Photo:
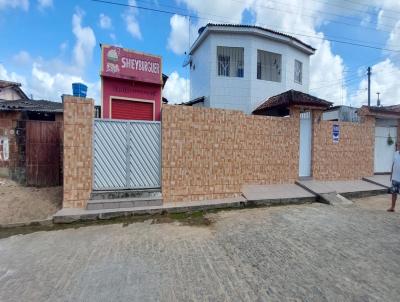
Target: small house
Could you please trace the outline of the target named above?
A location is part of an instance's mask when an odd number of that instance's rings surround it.
[[[249,114],[268,98],[292,89],[306,93],[309,91],[309,63],[310,57],[316,50],[311,46],[294,37],[269,29],[256,26],[228,24],[208,24],[199,30],[199,35],[191,47],[189,57],[186,61],[190,68],[190,101],[186,105],[239,110]]]
[[[5,177],[9,177],[23,184],[32,185],[59,185],[61,181],[61,153],[63,108],[62,102],[53,102],[45,100],[30,100],[20,88],[20,84],[16,83],[19,85],[14,85],[13,92],[9,89],[7,93],[8,99],[0,99],[0,176]],[[22,98],[11,100],[9,98],[15,98],[22,95]]]
[[[10,101],[24,99],[28,99],[28,98],[21,88],[21,83],[14,82],[2,80],[0,80],[0,100],[6,100]]]

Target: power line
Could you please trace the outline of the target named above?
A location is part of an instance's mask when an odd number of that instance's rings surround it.
[[[339,80],[329,85],[326,85],[317,87],[309,88],[310,91],[317,91],[321,89],[324,89],[333,87],[340,86],[344,84],[347,84],[352,83],[357,81],[361,78],[365,76],[366,75],[361,75],[347,80],[343,80],[345,78],[341,78],[343,79],[341,80]]]
[[[371,6],[367,4],[353,1],[349,0],[344,0],[344,1],[358,5],[363,6],[370,8],[374,6]],[[385,11],[391,12],[396,14],[400,14],[400,11],[392,10],[387,10]],[[390,18],[392,19],[396,19],[397,21],[397,18]],[[385,16],[386,18],[389,16]]]
[[[192,18],[209,20],[209,18],[205,18],[200,16],[192,15],[185,13],[179,13],[165,10],[139,6],[137,5],[133,5],[104,0],[92,0],[93,2],[97,2],[126,7],[131,7],[151,11],[169,14],[173,14],[180,15],[186,17]],[[400,52],[400,50],[396,50],[373,46],[374,45],[362,44],[338,40],[329,38],[324,38],[313,35],[309,35],[297,33],[293,33],[282,31],[283,33],[302,36],[328,41],[346,44],[361,47],[371,48],[373,49],[389,51],[394,52]],[[345,81],[348,82],[356,80],[358,79],[350,79]],[[363,89],[359,89],[353,92],[353,93],[358,91],[365,90]],[[338,85],[343,85],[342,79],[340,79],[341,83]],[[331,88],[337,85],[332,85]],[[328,85],[323,87],[329,87]],[[357,78],[362,77],[358,76]],[[217,21],[220,22],[222,21]]]
[[[348,84],[354,82],[363,77],[366,76],[366,73],[363,74],[350,77],[349,76],[343,77],[334,81],[324,82],[318,82],[321,83],[330,83],[334,85],[327,85],[309,88],[311,89],[308,90],[313,91],[318,90],[324,88],[333,87],[337,86],[342,85],[344,79],[344,83]],[[374,62],[372,62],[356,67],[358,69],[369,66],[374,65],[378,63],[375,59]],[[396,72],[397,71],[394,71],[390,72],[380,72],[380,74],[391,74]],[[392,58],[391,62],[393,63],[397,63],[400,61],[398,60],[393,60]],[[354,74],[359,72],[357,71],[353,72],[348,74]]]
[[[293,8],[297,8],[300,10],[304,10],[316,13],[335,16],[335,17],[347,19],[352,20],[359,22],[362,21],[358,18],[350,17],[339,14],[328,12],[321,10],[310,9],[298,6],[293,6],[283,2],[274,0],[270,0],[270,2],[279,3],[280,5],[284,5],[287,7]],[[272,10],[276,10],[291,14],[299,15],[299,11],[293,11],[281,9],[276,7],[259,4],[258,3],[257,7],[261,7]],[[355,27],[359,27],[359,25],[357,24],[345,22],[327,18],[324,18],[328,21],[333,23],[342,24],[349,26]],[[371,27],[363,26],[362,29],[367,29],[375,31],[379,31],[389,33],[391,33],[391,28],[384,26],[386,28],[390,29],[389,30],[385,30],[379,29],[375,27]],[[315,19],[316,17],[312,15],[309,15],[302,13],[301,14],[302,17],[306,17],[311,19]],[[244,3],[243,1],[237,0],[231,0],[240,3]]]
[[[336,97],[337,93],[333,94],[333,93],[326,94],[318,93],[312,93],[316,95],[321,95],[322,97],[323,98],[329,100],[334,102],[340,100],[342,99],[336,98],[332,99],[331,97]],[[351,90],[351,92],[353,95],[358,92],[364,91],[367,92],[368,88],[369,87],[363,87],[365,88],[360,88],[355,90]],[[387,75],[392,74],[398,72],[396,69],[395,71],[379,72],[380,75]],[[332,87],[334,87],[333,85]]]
[[[301,36],[306,37],[313,38],[321,40],[333,42],[350,45],[360,47],[373,49],[386,51],[391,52],[400,52],[400,50],[384,48],[385,47],[379,47],[371,45],[352,42],[344,41],[336,39],[320,37],[313,35],[303,34],[291,32],[283,31],[285,30],[277,29],[285,34]],[[145,7],[137,5],[133,5],[104,0],[90,0],[93,2],[103,3],[111,5],[115,5],[120,6],[140,9],[150,11],[175,15],[173,14],[179,15],[185,17],[189,17],[191,18],[208,20],[211,18],[206,18],[198,16],[170,11],[160,9]],[[214,20],[220,22],[225,22],[227,21],[222,21]],[[264,23],[259,25],[266,26]]]
[[[310,1],[316,2],[323,3],[330,6],[345,9],[348,11],[353,11],[364,14],[367,12],[364,10],[359,9],[351,8],[348,6],[339,5],[334,3],[330,3],[325,1],[316,0],[312,0]],[[385,16],[385,18],[392,19],[396,21],[398,21],[398,18],[395,17]],[[370,12],[369,14],[373,15],[377,17],[380,15],[377,13]],[[367,5],[365,6],[369,7],[371,6]]]
[[[334,3],[318,0],[310,0],[317,3],[321,3],[332,7],[336,7],[344,9],[347,11],[354,11],[358,13],[367,14],[382,18],[386,18],[391,19],[395,21],[399,21],[399,17],[387,16],[379,16],[379,13],[377,13],[369,11],[352,8],[348,6],[339,5]],[[385,10],[385,11],[395,13],[400,15],[400,11],[389,10]],[[286,4],[286,2],[282,2],[277,0],[269,0],[272,2]],[[373,6],[370,6],[366,4],[355,3],[353,2],[355,4],[363,5],[367,7],[368,8],[373,8]],[[335,14],[330,12],[327,14],[331,14],[341,16],[345,18],[352,18],[338,14]],[[234,0],[232,1],[240,2],[244,4],[248,4],[242,0]],[[317,10],[313,10],[317,12],[326,13],[325,11]],[[346,0],[345,1],[352,3],[352,1]],[[296,6],[302,9],[305,9],[302,7]],[[310,9],[306,10],[312,11],[314,11]],[[290,7],[294,7],[291,5],[290,3]]]
[[[328,12],[321,10],[308,9],[303,7],[289,5],[285,3],[275,0],[270,0],[270,2],[278,3],[287,7],[293,8],[297,8],[300,10],[304,10],[317,13],[328,15],[332,15],[336,17],[343,18],[359,22],[362,21],[358,18],[350,17],[334,13]],[[279,11],[286,13],[297,15],[300,13],[280,8],[268,6],[266,5],[258,4],[257,7],[263,7],[270,10]],[[358,24],[350,23],[336,20],[327,18],[324,18],[328,21],[334,23],[341,24],[349,26],[358,28],[359,26]],[[372,27],[362,26],[362,28],[370,30],[383,32],[387,33],[391,33],[391,28],[384,26],[390,30],[386,30],[375,28],[377,27]],[[164,4],[159,4],[162,6],[180,10],[185,10],[179,7],[169,5],[162,3]],[[198,14],[204,15],[211,16],[215,17],[217,15],[212,15],[206,12],[202,11],[198,11]],[[316,17],[312,15],[308,15],[302,13],[301,16],[311,19],[315,19]],[[140,2],[150,4],[150,2],[145,0],[136,0],[136,2]],[[230,0],[239,3],[247,4],[240,0]],[[220,15],[216,17],[221,17]]]

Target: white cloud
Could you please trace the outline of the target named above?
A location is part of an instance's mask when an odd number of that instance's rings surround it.
[[[317,49],[315,54],[310,57],[310,93],[319,97],[339,104],[343,98],[345,102],[347,95],[347,89],[337,85],[328,86],[323,89],[311,89],[316,87],[325,86],[321,83],[331,82],[345,77],[345,67],[343,59],[339,55],[332,52],[331,43],[325,39],[324,33],[316,31],[317,26],[323,22],[322,16],[317,11],[329,9],[322,3],[309,0],[305,1],[301,0],[292,0],[290,3],[293,7],[284,9],[280,4],[270,3],[266,8],[265,1],[260,0],[256,0],[252,8],[256,17],[257,23],[262,26],[266,26],[279,31],[283,31],[296,36],[294,33],[306,34],[308,36],[297,36],[301,40]]]
[[[324,33],[318,30],[319,26],[330,21],[326,15],[319,13],[324,11],[345,16],[359,17],[361,26],[371,27],[371,22],[375,22],[366,14],[379,12],[377,20],[377,29],[392,30],[388,38],[386,48],[399,49],[400,45],[400,21],[394,11],[400,11],[400,0],[381,0],[361,1],[365,4],[347,2],[344,4],[342,0],[334,0],[327,2],[308,0],[274,1],[257,0],[231,1],[227,10],[226,1],[210,0],[178,0],[178,3],[184,4],[198,15],[215,23],[226,23],[230,22],[241,23],[243,14],[247,10],[253,15],[255,24],[287,33],[291,35],[302,34],[316,37],[297,36],[301,40],[316,48],[316,53],[310,57],[310,88],[326,86],[322,89],[311,89],[310,93],[333,102],[338,103],[349,101],[349,91],[345,85],[342,90],[340,80],[346,76],[346,66],[341,56],[333,52],[331,43],[325,39]],[[184,18],[172,17],[170,21],[171,29],[167,45],[175,54],[182,54],[187,43],[188,28]],[[387,88],[385,93],[393,96],[389,98],[396,98],[395,88],[390,85],[391,89]],[[384,53],[394,59],[399,53]],[[208,22],[201,20],[203,24]],[[358,51],[355,47],[352,51]],[[388,82],[392,82],[392,76]],[[354,100],[353,94],[350,100]],[[333,81],[337,85],[332,85]]]
[[[331,50],[331,45],[329,41],[319,40],[318,43],[312,44],[318,49],[311,58],[310,63],[310,93],[328,101],[338,104],[346,103],[348,93],[346,87],[341,87],[340,79],[345,78],[345,66],[342,58],[338,55],[333,54]]]
[[[102,13],[99,16],[99,23],[100,27],[104,29],[108,29],[112,28],[112,19],[108,16]]]
[[[381,104],[385,106],[387,105],[400,104],[400,91],[398,81],[400,78],[400,68],[394,64],[394,62],[389,59],[383,60],[385,61],[380,62],[372,67],[371,76],[371,105],[376,105],[376,101],[377,97],[376,93],[379,92],[380,94]],[[360,106],[367,104],[367,79],[363,79],[359,85],[359,90],[350,97],[352,105]]]
[[[30,89],[30,93],[32,93],[35,98],[42,98],[55,101],[59,101],[62,94],[72,94],[72,83],[76,82],[85,83],[88,87],[88,97],[92,97],[97,101],[99,101],[99,87],[98,83],[90,83],[84,80],[82,77],[66,73],[52,73],[45,71],[38,63],[34,63],[32,68],[31,81],[29,84]]]
[[[239,23],[242,21],[242,17],[244,10],[248,9],[253,4],[254,0],[236,0],[232,1],[216,0],[178,0],[178,3],[184,3],[191,10],[195,11],[200,17],[211,20],[217,20],[213,22]],[[202,19],[201,23],[206,23],[208,22]]]
[[[45,8],[52,7],[53,5],[53,0],[38,0],[38,2],[39,8],[43,9]]]
[[[21,82],[22,88],[28,95],[32,95],[36,99],[46,99],[56,101],[60,101],[61,94],[72,94],[72,82],[82,82],[88,86],[88,97],[93,97],[98,104],[100,101],[100,79],[96,82],[92,82],[85,80],[83,76],[86,63],[91,59],[96,40],[93,31],[90,27],[82,27],[82,21],[84,12],[78,10],[72,17],[72,31],[76,38],[76,42],[71,54],[72,54],[71,62],[66,62],[66,60],[60,57],[48,58],[45,59],[41,57],[32,58],[30,54],[25,51],[21,51],[12,58],[15,63],[29,65],[29,68],[25,68],[28,73],[22,76],[13,72],[8,72],[6,68],[0,64],[0,79]],[[67,41],[60,44],[60,56],[64,56],[69,47]]]
[[[399,51],[397,52],[390,52],[390,54],[393,58],[394,57],[400,58],[400,18],[394,25],[392,30],[387,41],[386,46],[388,49],[397,50]]]
[[[29,9],[29,0],[0,0],[0,11],[1,9],[12,8],[20,8],[26,11]]]
[[[16,82],[23,84],[27,83],[25,77],[18,74],[14,72],[8,72],[4,66],[5,65],[0,64],[0,79],[3,80],[9,81]]]
[[[400,2],[397,0],[374,0],[376,7],[380,9],[379,10],[377,22],[377,26],[379,29],[392,28],[398,20],[398,17],[396,12],[400,11]]]
[[[339,55],[332,53],[331,45],[328,41],[324,41],[324,34],[315,30],[323,21],[321,14],[316,11],[323,10],[324,3],[311,0],[295,0],[285,3],[273,1],[255,0],[233,1],[229,3],[229,10],[225,1],[209,0],[178,0],[183,3],[190,9],[194,11],[203,18],[210,18],[210,21],[218,23],[224,22],[241,23],[243,14],[247,9],[254,17],[255,24],[273,29],[290,33],[305,33],[319,38],[312,38],[300,36],[298,38],[316,48],[317,50],[310,60],[310,87],[320,86],[320,82],[339,79],[344,77],[345,64]],[[175,54],[182,54],[187,47],[188,39],[188,20],[183,17],[173,16],[170,21],[171,30],[168,41],[168,46]],[[321,90],[311,92],[320,97],[335,100],[341,97],[346,98],[347,94],[346,88],[342,92],[337,86]],[[350,14],[344,8],[342,14]],[[332,7],[326,8],[324,10],[332,10]],[[195,39],[198,34],[193,34]],[[206,23],[203,19],[201,22]]]
[[[138,13],[136,8],[132,7],[130,7],[123,13],[122,18],[124,19],[126,26],[126,30],[130,33],[133,38],[142,39],[142,37],[139,24],[137,20],[137,15]],[[135,0],[128,0],[128,4],[133,6],[137,5]]]
[[[110,33],[109,35],[111,39],[111,40],[115,41],[116,39],[116,35],[114,33]]]
[[[190,48],[189,42],[189,30],[194,27],[190,27],[190,22],[189,18],[177,15],[173,15],[170,20],[171,31],[168,38],[168,48],[172,50],[176,55],[181,55]],[[192,35],[193,36],[195,35],[195,31]]]
[[[72,23],[73,28],[73,32],[77,40],[73,51],[74,55],[75,62],[79,67],[83,68],[86,64],[86,62],[91,60],[94,48],[96,44],[96,39],[93,31],[91,27],[87,26],[88,27],[82,27],[82,21],[84,12],[77,9],[77,12],[73,14]]]
[[[0,63],[0,79],[21,83],[23,91],[29,96],[33,96],[34,99],[45,99],[53,101],[61,101],[61,94],[72,94],[72,83],[79,82],[86,84],[88,87],[88,97],[93,98],[98,103],[100,103],[100,80],[94,83],[85,81],[82,77],[64,72],[58,72],[52,73],[44,70],[40,63],[34,62],[31,69],[30,74],[25,77],[14,72],[10,72]]]
[[[21,51],[17,53],[17,54],[13,56],[13,61],[18,65],[26,65],[30,63],[32,59],[30,55],[27,51],[21,50]]]
[[[60,44],[59,48],[60,48],[61,53],[63,53],[67,50],[68,46],[68,41],[64,41],[64,42]]]
[[[189,100],[190,95],[189,91],[190,87],[189,84],[189,80],[179,76],[179,72],[175,71],[170,74],[170,75],[167,81],[163,90],[163,96],[168,99],[169,103],[171,104],[185,102]]]

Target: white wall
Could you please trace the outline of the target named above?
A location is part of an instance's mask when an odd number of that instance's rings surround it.
[[[9,87],[5,88],[0,88],[0,99],[5,100],[17,100],[21,99],[21,96],[13,89]]]
[[[255,37],[251,45],[252,61],[252,85],[251,89],[252,93],[251,98],[251,105],[253,110],[270,97],[292,89],[308,93],[309,91],[309,56],[299,50],[288,45],[273,41],[257,37]],[[257,72],[256,68],[257,64],[257,49],[278,53],[282,55],[281,82],[266,81],[257,79]],[[303,63],[302,80],[302,84],[299,84],[294,81],[294,63],[296,59]]]
[[[209,106],[211,71],[210,67],[212,59],[210,55],[211,51],[210,40],[205,40],[196,51],[192,56],[192,66],[190,70],[190,100],[203,96],[206,97],[204,104],[205,107],[211,107]]]
[[[196,66],[196,70],[191,70],[191,100],[201,95],[206,97],[205,107],[209,107],[242,110],[247,113],[251,113],[255,108],[268,98],[286,91],[292,89],[308,93],[309,85],[309,56],[301,51],[288,45],[268,39],[247,34],[210,33],[193,55],[193,61]],[[218,76],[217,69],[217,46],[240,47],[244,47],[244,78]],[[266,81],[257,79],[257,49],[278,53],[282,54],[281,82]],[[303,70],[302,85],[298,84],[294,82],[294,62],[295,58],[303,63]],[[199,62],[206,65],[201,69],[198,68]]]
[[[247,112],[250,110],[249,98],[251,94],[251,87],[250,83],[251,79],[250,68],[251,62],[247,47],[251,41],[251,37],[247,35],[231,35],[216,33],[211,33],[208,37],[211,43],[211,55],[212,59],[211,70],[211,91],[210,101],[211,107],[217,108],[241,110]],[[238,47],[244,47],[244,73],[242,78],[236,77],[232,77],[218,76],[217,53],[217,46]]]

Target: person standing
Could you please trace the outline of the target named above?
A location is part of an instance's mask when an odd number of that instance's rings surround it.
[[[394,212],[397,199],[397,194],[399,194],[400,192],[400,161],[399,142],[397,142],[396,145],[396,150],[393,161],[391,175],[390,180],[392,185],[390,189],[389,190],[392,195],[392,203],[391,207],[386,211],[390,212]]]

